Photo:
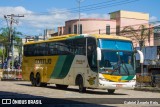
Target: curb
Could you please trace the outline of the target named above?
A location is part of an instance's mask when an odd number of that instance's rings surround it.
[[[1,81],[25,81],[21,79],[2,79],[1,77]]]

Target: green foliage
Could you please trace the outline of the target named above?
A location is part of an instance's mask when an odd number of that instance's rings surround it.
[[[10,51],[8,49],[10,48],[8,48],[10,44],[10,33],[9,35],[10,31],[9,33],[10,29],[8,28],[0,28],[0,42],[3,46],[6,51]],[[21,51],[22,43],[22,39],[19,37],[23,34],[22,33],[18,31],[14,28],[13,27],[12,32],[13,40],[15,40],[17,44],[15,44],[15,49],[16,47],[19,51],[20,53]],[[5,57],[9,56],[6,54],[9,52],[5,52]]]
[[[126,35],[130,35],[136,38],[136,40],[141,41],[145,41],[146,38],[149,37],[152,32],[150,32],[150,28],[149,30],[146,25],[140,25],[137,29],[131,26],[128,26],[124,27],[124,28],[121,32],[121,34],[125,36]]]
[[[9,28],[8,27],[6,28],[0,28],[1,34],[3,37],[8,37],[9,35]]]
[[[0,49],[0,57],[4,56],[3,55],[3,51],[4,50]]]
[[[10,34],[9,33],[10,29],[8,28],[1,28],[0,30],[1,32],[0,37],[0,41],[3,42],[7,42],[8,41],[9,43]],[[20,35],[21,37],[22,33],[18,31],[16,31],[15,27],[13,30],[12,36],[13,34],[13,39],[17,42],[21,41]]]

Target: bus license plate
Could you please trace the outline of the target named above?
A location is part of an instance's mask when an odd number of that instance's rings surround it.
[[[116,84],[116,87],[122,87],[124,85],[120,84]]]

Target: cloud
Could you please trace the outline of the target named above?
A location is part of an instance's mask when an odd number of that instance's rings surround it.
[[[13,14],[24,14],[24,17],[20,18],[16,18],[14,19],[19,21],[18,28],[23,29],[22,33],[23,32],[30,34],[32,33],[36,34],[43,33],[43,30],[47,28],[50,29],[57,28],[59,26],[64,26],[65,22],[65,21],[78,18],[78,13],[73,13],[66,9],[50,9],[45,12],[37,13],[27,9],[21,6],[16,6],[18,7],[0,7],[0,15],[1,13],[0,19],[3,19],[4,21],[4,15]],[[81,18],[104,18],[109,19],[109,16],[106,14],[99,14],[95,13],[89,14],[85,13],[81,13]]]
[[[81,17],[84,18],[99,18],[110,19],[110,16],[107,14],[98,14],[94,13],[90,14],[85,13],[81,13]]]
[[[154,16],[151,16],[149,21],[150,21],[151,24],[156,27],[156,26],[160,26],[160,22],[158,21],[158,17]]]
[[[20,6],[16,6],[18,7],[0,7],[0,14],[3,15],[15,14],[19,13],[17,14],[30,14],[33,12],[28,10],[27,11],[24,7]],[[3,17],[1,16],[0,16],[1,18]]]
[[[157,21],[159,19],[155,16],[151,16],[149,21],[152,22]]]

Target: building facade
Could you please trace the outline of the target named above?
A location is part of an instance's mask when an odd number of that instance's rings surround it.
[[[78,19],[70,20],[69,20],[65,22],[65,26],[59,27],[58,28],[58,36],[68,34],[104,34],[108,34],[121,36],[125,36],[132,39],[135,47],[138,47],[139,45],[139,41],[134,35],[130,33],[124,34],[126,35],[121,34],[121,31],[123,31],[125,27],[130,26],[134,29],[135,34],[136,34],[141,37],[140,32],[140,31],[137,30],[141,30],[143,29],[139,29],[141,25],[146,25],[144,26],[148,29],[150,29],[151,25],[149,25],[149,14],[145,13],[135,12],[119,10],[120,11],[113,12],[108,14],[110,14],[110,20],[98,18],[100,19],[90,18],[80,19],[80,23]],[[154,38],[153,33],[152,34],[146,35],[144,36],[146,36],[144,40],[145,42],[144,46],[153,46],[154,44]]]
[[[139,47],[139,41],[140,41],[144,40],[144,46],[153,46],[154,44],[154,40],[153,33],[147,34],[148,33],[150,32],[149,29],[153,27],[149,24],[149,14],[145,13],[137,12],[126,11],[120,10],[121,11],[117,11],[115,12],[109,13],[110,15],[110,19],[115,20],[116,20],[116,35],[123,36],[125,36],[131,38],[133,42],[135,47]],[[121,31],[127,27],[131,26],[129,27],[132,27],[128,30],[129,32],[130,33],[126,33],[128,34],[126,35],[121,34]],[[144,34],[145,34],[147,35],[142,36],[144,37],[141,37],[141,31],[144,29],[146,29]],[[144,25],[145,28],[141,28],[141,25]],[[141,40],[141,38],[144,38],[144,39]],[[133,36],[133,32],[134,34],[135,36]],[[136,35],[138,37],[135,37]]]
[[[86,34],[111,34],[109,33],[114,32],[115,34],[115,29],[109,29],[111,28],[115,28],[116,26],[116,22],[115,20],[111,20],[101,19],[87,18],[89,19],[81,19],[80,22],[80,26],[77,25],[79,25],[79,21],[78,19],[66,21],[65,23],[65,27],[63,27],[64,33],[65,34],[70,34],[72,33],[77,34],[78,32],[78,30],[80,30],[80,34],[83,34],[81,33]],[[80,29],[77,28],[79,27]],[[107,31],[106,29],[107,27]]]
[[[155,27],[154,28],[154,46],[160,46],[160,25]]]

